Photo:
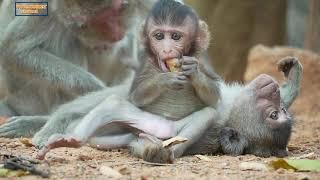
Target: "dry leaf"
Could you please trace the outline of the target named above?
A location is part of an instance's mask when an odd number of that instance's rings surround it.
[[[245,170],[260,171],[267,171],[268,169],[266,165],[261,163],[251,162],[242,162],[239,166],[240,170],[247,171]]]
[[[196,155],[194,156],[201,160],[209,162],[212,162],[212,158],[211,160],[209,157],[201,155]]]
[[[279,159],[277,160],[271,161],[270,164],[271,167],[276,170],[279,169],[283,168],[282,169],[290,170],[288,169],[296,170],[296,168],[290,165],[283,159]]]
[[[28,147],[33,147],[34,145],[32,143],[31,139],[25,138],[20,138],[19,141],[23,144]]]
[[[117,171],[113,169],[110,167],[106,166],[102,166],[101,168],[100,166],[100,172],[101,174],[106,176],[110,178],[121,178],[122,176],[122,174],[121,174]]]
[[[179,144],[186,142],[188,139],[183,137],[176,136],[176,137],[171,138],[167,140],[163,141],[163,147],[165,147],[165,148],[173,146]]]

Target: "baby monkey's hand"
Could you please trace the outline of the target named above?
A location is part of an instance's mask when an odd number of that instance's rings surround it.
[[[183,56],[179,61],[179,62],[181,65],[182,73],[187,76],[190,76],[196,73],[198,68],[199,62],[197,58],[188,56]]]
[[[161,73],[160,76],[159,84],[161,84],[161,86],[171,89],[178,90],[183,89],[185,85],[189,82],[188,78],[181,72],[168,72],[166,73]]]

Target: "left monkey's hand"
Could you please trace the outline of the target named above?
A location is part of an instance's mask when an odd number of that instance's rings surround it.
[[[182,73],[187,76],[190,76],[196,73],[198,68],[199,62],[199,60],[197,58],[188,56],[183,56],[181,60],[180,58],[181,70],[182,68]]]

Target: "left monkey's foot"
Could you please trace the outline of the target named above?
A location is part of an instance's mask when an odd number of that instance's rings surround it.
[[[51,136],[46,144],[38,153],[36,158],[42,160],[44,159],[46,154],[52,149],[58,148],[61,147],[66,147],[77,148],[81,147],[82,144],[80,140],[79,140],[75,137],[71,135],[60,134],[56,134]]]

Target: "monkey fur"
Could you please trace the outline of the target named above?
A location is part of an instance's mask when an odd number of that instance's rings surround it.
[[[77,143],[69,145],[76,147],[84,140],[88,140],[89,145],[103,149],[125,147],[129,147],[134,155],[141,157],[148,161],[157,162],[172,162],[173,159],[182,155],[200,153],[208,153],[213,154],[221,152],[227,154],[236,155],[249,153],[260,156],[267,157],[272,155],[281,157],[287,155],[286,146],[290,137],[291,133],[293,118],[287,111],[299,92],[302,75],[302,66],[296,58],[288,57],[283,59],[279,62],[278,67],[284,74],[286,79],[286,83],[280,87],[276,81],[271,77],[267,75],[261,75],[247,85],[233,84],[229,85],[219,80],[219,85],[221,88],[221,98],[217,105],[217,119],[208,123],[203,126],[199,126],[202,122],[201,116],[206,115],[212,116],[216,113],[209,108],[205,108],[197,112],[191,114],[188,118],[176,121],[167,120],[161,117],[141,110],[137,108],[129,102],[121,97],[113,96],[106,98],[104,102],[100,103],[83,118],[79,118],[79,124],[75,123],[76,128],[66,128],[70,131],[63,131],[59,134],[54,135],[47,141],[48,136],[41,140],[42,135],[34,139],[34,143],[43,147],[54,148],[57,143],[70,139],[78,141]],[[184,144],[174,145],[171,149],[159,148],[159,140],[182,134],[191,137],[199,132],[203,132],[202,136],[197,138],[195,142],[192,138],[190,144],[182,151],[176,151]],[[123,134],[114,134],[116,128]],[[105,127],[109,122],[112,128]],[[140,137],[144,133],[149,134],[148,136]],[[96,132],[96,135],[89,137],[88,136]],[[69,146],[67,142],[61,146]],[[95,131],[100,128],[104,131]]]
[[[49,16],[41,17],[34,16],[12,17],[11,11],[14,7],[14,1],[5,0],[2,4],[0,21],[2,35],[0,45],[1,77],[8,90],[8,94],[0,103],[0,116],[9,117],[8,122],[0,127],[0,137],[32,137],[47,122],[52,112],[56,111],[59,106],[87,93],[103,90],[90,96],[101,97],[100,102],[112,92],[121,96],[128,94],[136,70],[140,65],[138,58],[139,44],[136,24],[147,15],[146,13],[156,0],[110,0],[97,4],[84,0],[74,0],[66,1],[52,0],[49,4]],[[91,105],[97,104],[94,97]],[[118,92],[114,90],[108,88],[118,88]],[[89,100],[85,104],[91,104]]]

